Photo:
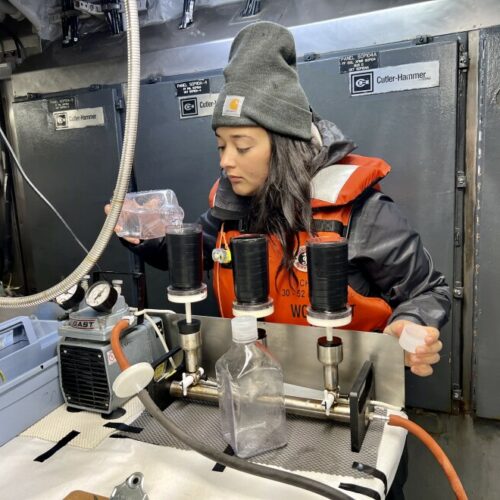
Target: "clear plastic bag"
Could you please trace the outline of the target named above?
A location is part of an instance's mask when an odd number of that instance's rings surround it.
[[[183,223],[184,213],[183,209],[179,205],[175,194],[171,189],[159,190],[127,193],[117,225],[121,229],[116,233],[121,237],[130,237],[144,240],[162,237],[165,235],[167,226],[176,225]]]

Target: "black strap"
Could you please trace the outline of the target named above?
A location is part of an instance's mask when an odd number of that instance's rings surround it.
[[[312,227],[315,232],[333,232],[338,234],[342,236],[344,235],[345,227],[341,222],[336,220],[318,219],[313,219]]]
[[[222,472],[225,470],[226,466],[222,464],[218,463],[216,463],[213,468],[212,471],[218,472]],[[229,445],[225,448],[224,453],[230,456],[234,456],[234,452],[231,446]]]
[[[372,489],[355,484],[349,483],[340,483],[338,488],[348,491],[350,491],[361,494],[374,499],[375,500],[381,500],[380,494],[376,491]]]
[[[384,485],[384,494],[387,494],[387,488],[388,484],[386,475],[380,470],[368,465],[357,462],[353,462],[352,468],[372,476],[380,480]]]
[[[43,462],[48,459],[58,451],[65,446],[77,436],[81,433],[77,431],[72,430],[57,443],[51,448],[46,452],[34,459],[34,461]]]
[[[114,429],[126,432],[138,434],[138,433],[142,432],[143,428],[134,426],[131,426],[124,423],[114,422],[109,422],[103,425],[105,427]]]
[[[312,227],[315,232],[334,232],[344,236],[346,228],[341,222],[336,220],[320,219],[314,219],[313,217]],[[230,220],[224,222],[224,228],[225,232],[235,230],[244,233],[248,231],[248,226],[249,222],[247,218],[239,220]]]

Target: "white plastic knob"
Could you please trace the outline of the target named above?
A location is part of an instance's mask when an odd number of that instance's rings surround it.
[[[134,396],[148,385],[154,377],[154,371],[151,365],[145,362],[141,362],[133,365],[124,371],[120,373],[113,383],[113,390],[116,395],[121,398],[128,398]]]
[[[335,400],[335,396],[330,391],[326,390],[324,390],[324,398],[321,404],[321,405],[325,407],[325,412],[328,417],[330,414],[330,410]]]

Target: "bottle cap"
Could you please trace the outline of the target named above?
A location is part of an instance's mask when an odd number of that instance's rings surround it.
[[[231,321],[232,331],[232,338],[234,342],[239,343],[247,343],[255,341],[258,339],[257,321],[256,317],[248,316],[241,316],[233,318]]]
[[[413,324],[407,324],[404,328],[399,339],[399,343],[402,348],[408,352],[415,353],[417,347],[425,345],[425,338],[428,332],[424,327],[419,325]]]

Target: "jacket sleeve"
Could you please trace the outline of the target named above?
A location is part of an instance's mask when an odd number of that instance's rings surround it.
[[[445,278],[434,266],[431,256],[424,247],[419,234],[412,229],[394,202],[386,195],[376,192],[369,197],[361,207],[354,210],[349,231],[349,263],[359,269],[370,283],[371,289],[376,289],[394,310],[389,323],[397,319],[407,319],[425,325],[441,328],[448,320],[451,307],[451,294]]]
[[[141,257],[144,261],[152,266],[161,270],[168,270],[168,262],[166,242],[166,238],[156,238],[158,239],[146,240],[137,245],[132,244],[123,239],[120,239],[123,245],[137,255]],[[220,220],[211,215],[210,210],[201,215],[197,222],[202,225],[203,237],[203,246],[204,268],[206,270],[213,268],[213,262],[211,257],[212,251],[215,247],[217,235],[221,225]]]

